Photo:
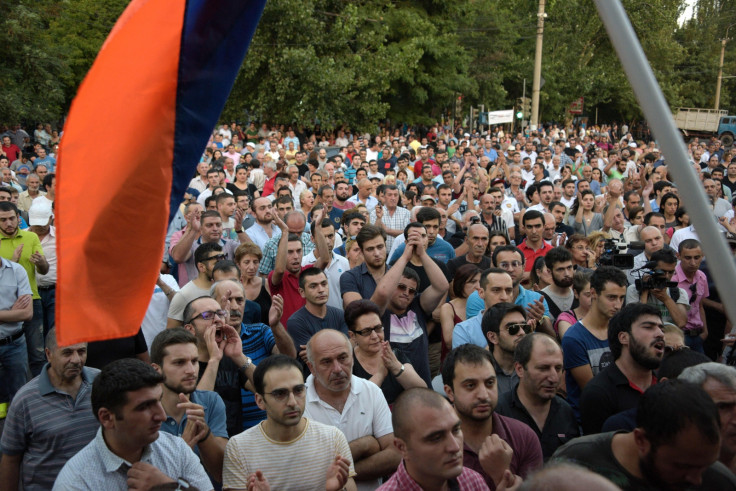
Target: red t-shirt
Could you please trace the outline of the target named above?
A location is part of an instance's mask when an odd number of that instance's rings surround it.
[[[12,144],[6,147],[3,144],[2,149],[5,153],[10,163],[12,163],[17,160],[20,153],[20,149],[16,144],[10,143]]]
[[[551,245],[543,241],[542,242],[542,246],[540,249],[534,250],[527,245],[526,238],[518,247],[524,255],[525,259],[525,265],[524,270],[529,273],[532,269],[536,258],[545,256],[547,252],[553,248]]]
[[[268,285],[272,296],[278,294],[282,296],[284,300],[284,305],[281,319],[282,323],[288,330],[287,321],[296,311],[305,306],[306,301],[299,293],[299,275],[295,275],[285,270],[281,283],[275,287],[272,282],[273,270],[268,275]],[[312,265],[302,266],[300,273],[306,269],[314,266]]]

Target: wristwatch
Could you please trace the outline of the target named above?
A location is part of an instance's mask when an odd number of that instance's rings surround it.
[[[240,367],[239,366],[239,371],[243,371],[244,372],[252,365],[252,361],[251,358],[246,356],[246,360],[244,364]]]
[[[405,366],[406,365],[402,364],[400,369],[399,372],[393,377],[397,378],[403,374],[405,370]]]

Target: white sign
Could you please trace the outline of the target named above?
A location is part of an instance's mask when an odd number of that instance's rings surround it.
[[[505,123],[509,123],[513,122],[513,110],[503,110],[501,111],[493,111],[488,113],[488,125],[493,125]]]

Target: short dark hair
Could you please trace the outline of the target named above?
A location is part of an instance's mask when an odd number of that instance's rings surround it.
[[[656,375],[660,380],[664,378],[671,379],[675,379],[687,368],[705,363],[713,361],[704,354],[694,350],[688,349],[680,349],[669,352],[665,352]]]
[[[522,265],[525,264],[525,257],[523,253],[520,249],[513,245],[507,244],[509,245],[498,246],[495,248],[492,257],[492,262],[494,266],[498,267],[497,259],[498,255],[503,252],[513,252],[518,254],[521,258]]]
[[[573,259],[572,254],[569,250],[562,246],[558,246],[548,251],[544,257],[544,261],[547,268],[552,269],[555,264],[570,261]]]
[[[381,311],[375,303],[366,299],[360,299],[352,302],[345,307],[344,314],[344,318],[347,326],[350,331],[354,331],[357,319],[367,314],[372,313],[376,314],[381,319]]]
[[[547,339],[551,341],[559,347],[560,347],[559,341],[545,333],[539,332],[533,332],[522,337],[520,341],[516,345],[514,351],[514,361],[520,364],[525,369],[531,358],[531,354],[536,340]]]
[[[356,237],[356,239],[362,251],[364,243],[366,242],[380,236],[385,242],[387,236],[385,230],[374,225],[366,224],[361,228]]]
[[[196,336],[186,329],[182,327],[174,327],[176,328],[165,329],[157,334],[151,344],[150,351],[150,358],[152,363],[163,366],[163,361],[166,355],[166,348],[172,345],[181,344],[193,344],[197,347],[197,340]]]
[[[195,265],[206,261],[212,252],[222,252],[222,247],[219,243],[215,242],[210,242],[206,243],[203,243],[197,247],[194,253],[194,259]]]
[[[253,384],[256,392],[262,396],[265,394],[264,378],[267,372],[272,369],[296,368],[302,374],[302,368],[299,363],[293,358],[283,354],[273,354],[262,360],[257,365],[253,374]]]
[[[540,192],[543,187],[552,187],[554,190],[554,185],[549,181],[548,180],[544,180],[537,184],[537,187]]]
[[[4,212],[11,211],[16,215],[20,214],[16,205],[9,201],[1,201],[0,204],[0,211]],[[7,190],[3,188],[2,190],[7,192],[10,193],[9,189]]]
[[[491,352],[473,344],[464,344],[450,351],[442,364],[441,371],[443,384],[453,388],[455,367],[457,363],[463,363],[475,365],[480,365],[487,361],[492,367],[493,365]]]
[[[678,246],[678,254],[682,254],[685,249],[689,249],[702,248],[701,243],[696,239],[686,239],[681,242]]]
[[[481,276],[480,287],[485,290],[488,286],[490,274],[509,274],[505,270],[496,267],[492,267],[482,271]]]
[[[48,173],[44,178],[43,180],[43,184],[44,188],[47,188],[52,185],[53,181],[55,178],[55,173]]]
[[[325,274],[326,275],[324,271],[320,268],[313,266],[302,271],[299,277],[299,288],[304,289],[305,284],[307,280],[306,279],[311,276],[315,276],[321,274]]]
[[[656,212],[650,212],[646,214],[645,213],[643,220],[643,224],[648,226],[649,224],[650,226],[651,219],[654,217],[663,218],[664,220],[664,216],[662,213]]]
[[[401,278],[402,277],[403,278],[410,279],[415,281],[417,285],[418,289],[420,284],[420,279],[418,274],[414,269],[407,267],[406,266],[402,272]]]
[[[214,210],[205,210],[207,211],[203,211],[200,217],[200,223],[203,224],[205,219],[210,217],[215,218],[221,219],[220,213]],[[210,196],[210,198],[216,199],[216,196],[212,195],[214,196]]]
[[[360,211],[354,210],[350,210],[345,212],[342,216],[341,221],[342,226],[344,226],[354,219],[357,219],[365,223],[366,221],[365,217]]]
[[[636,302],[627,304],[610,319],[608,325],[608,341],[610,350],[615,360],[620,358],[622,351],[622,345],[618,338],[619,333],[624,332],[631,334],[631,326],[636,320],[645,315],[652,315],[661,318],[661,314],[658,307],[647,303]]]
[[[218,194],[216,197],[216,202],[218,205],[225,201],[226,199],[231,198],[236,199],[233,195],[226,192],[225,192]]]
[[[441,220],[441,216],[439,212],[435,208],[431,207],[423,207],[418,210],[416,215],[417,221],[423,224],[427,221],[435,220]]]
[[[672,442],[680,432],[694,425],[708,442],[714,444],[720,442],[720,421],[717,407],[707,392],[698,385],[680,380],[666,380],[650,387],[639,399],[636,420],[637,427],[643,429],[647,439],[655,449],[660,446]]]
[[[334,229],[334,223],[328,218],[323,218],[320,223],[320,228],[333,227]],[[313,219],[310,225],[310,232],[313,238],[315,235],[316,222]]]
[[[286,204],[290,205],[293,209],[293,202],[292,197],[284,195],[278,197],[274,200],[272,204],[278,208],[278,206],[276,205],[282,204]]]
[[[592,274],[590,280],[591,287],[599,294],[604,290],[607,282],[612,282],[618,286],[628,287],[628,280],[625,273],[618,269],[612,266],[599,266]]]
[[[411,222],[404,227],[403,235],[405,239],[408,239],[409,230],[413,228],[420,228],[424,230],[426,230],[424,225],[417,221],[415,222]]]
[[[529,210],[523,215],[522,220],[522,224],[525,225],[529,221],[536,219],[541,219],[543,223],[544,221],[544,214],[541,212],[537,210]]]
[[[499,335],[500,329],[500,325],[504,317],[510,313],[516,312],[521,314],[526,321],[527,315],[524,307],[511,303],[505,302],[501,302],[487,309],[483,315],[481,323],[483,334],[486,339],[489,332],[493,332]]]
[[[525,193],[525,197],[529,200],[531,200],[531,197],[535,194],[533,193],[538,192],[538,186],[534,184],[531,184],[526,188]],[[525,223],[525,217],[526,219],[525,215],[522,222]],[[537,211],[535,210],[529,210],[532,211]]]
[[[213,298],[207,295],[203,295],[196,298],[188,302],[185,307],[183,311],[182,318],[184,324],[188,324],[192,321],[191,317],[195,309],[193,305],[195,302],[201,299],[211,299]]]
[[[121,409],[127,402],[128,398],[127,393],[144,388],[154,387],[163,381],[163,377],[150,365],[140,360],[133,358],[124,358],[112,362],[105,366],[94,380],[91,393],[91,404],[94,415],[99,421],[99,410],[104,407],[114,414],[118,419],[122,419]]]
[[[239,278],[241,273],[240,269],[235,262],[227,259],[221,260],[216,262],[212,270],[212,276],[216,272],[226,272],[230,271],[234,269],[236,272]]]
[[[672,187],[672,183],[668,181],[664,180],[661,180],[653,184],[653,191],[656,195],[660,194],[665,187]]]
[[[677,257],[673,249],[662,249],[651,254],[650,262],[654,262],[656,263],[661,262],[667,264],[677,264]]]

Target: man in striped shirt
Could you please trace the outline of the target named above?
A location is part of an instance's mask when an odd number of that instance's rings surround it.
[[[92,412],[90,399],[92,382],[100,371],[94,368],[84,367],[87,355],[87,343],[61,347],[57,346],[55,331],[53,327],[46,336],[46,356],[48,360],[41,373],[18,391],[9,410],[0,442],[3,454],[0,463],[0,482],[9,489],[18,489],[21,478],[25,490],[45,490],[50,489],[63,465],[94,438],[99,425]]]

